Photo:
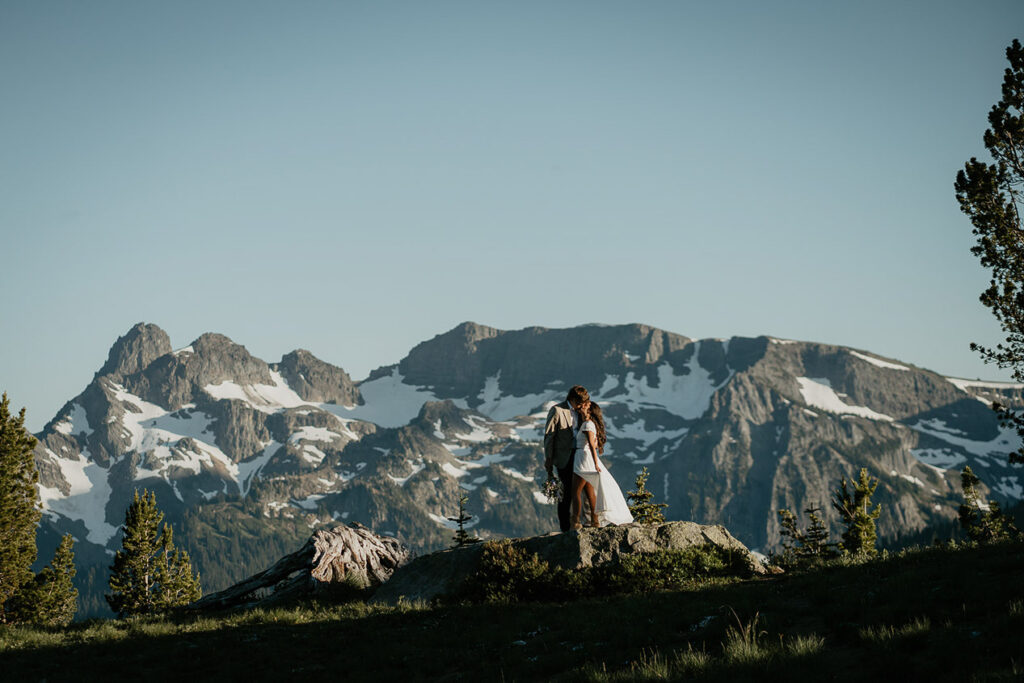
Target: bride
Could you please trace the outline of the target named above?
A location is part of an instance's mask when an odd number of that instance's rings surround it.
[[[579,521],[581,506],[581,494],[585,490],[591,511],[590,526],[597,527],[610,524],[618,525],[630,523],[634,521],[620,488],[600,458],[607,440],[602,412],[599,406],[591,401],[585,401],[578,406],[580,425],[577,433],[572,486],[573,501],[572,514],[572,529],[582,528]]]

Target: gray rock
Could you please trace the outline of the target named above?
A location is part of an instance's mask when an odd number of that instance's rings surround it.
[[[298,349],[284,356],[280,363],[271,366],[284,377],[290,386],[303,400],[324,403],[331,403],[346,406],[352,406],[363,403],[358,390],[348,374],[342,369],[318,359],[311,353],[303,349]]]
[[[766,574],[767,570],[755,556],[722,526],[702,525],[691,522],[668,522],[655,525],[634,524],[599,528],[586,528],[581,530],[513,540],[513,545],[538,556],[554,567],[574,569],[615,564],[622,556],[667,550],[679,550],[710,544],[745,555],[756,574]],[[395,572],[389,581],[380,587],[373,598],[376,602],[394,603],[401,599],[414,600],[429,600],[456,591],[475,570],[483,551],[482,543],[440,551],[417,558]]]
[[[159,326],[139,322],[113,344],[109,352],[107,361],[97,373],[97,377],[102,376],[109,376],[117,380],[140,371],[147,367],[154,360],[172,351],[168,335]]]

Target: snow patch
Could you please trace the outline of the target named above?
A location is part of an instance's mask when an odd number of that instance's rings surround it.
[[[319,406],[336,415],[372,422],[382,427],[389,428],[404,426],[418,415],[424,403],[439,400],[433,393],[424,388],[404,383],[403,378],[396,365],[391,374],[360,384],[359,389],[364,401],[364,406],[337,406],[326,404]],[[468,408],[464,399],[457,399],[452,402],[457,406],[464,409]]]
[[[303,426],[297,431],[292,433],[289,438],[289,443],[296,443],[301,440],[312,441],[325,442],[329,443],[342,437],[337,433],[322,427]]]
[[[488,377],[483,388],[479,393],[477,397],[481,404],[476,407],[477,412],[485,414],[493,420],[502,421],[529,414],[533,410],[558,396],[553,392],[530,394],[522,396],[502,395],[499,387],[501,371],[495,375]]]
[[[1012,390],[1024,388],[1024,384],[1020,383],[1004,382],[989,382],[977,380],[971,380],[949,377],[944,378],[959,388],[966,392],[968,388],[985,388],[1005,390]]]
[[[90,542],[105,546],[117,532],[117,528],[107,522],[105,508],[111,494],[111,487],[108,480],[108,471],[88,458],[88,452],[85,451],[74,459],[57,457],[53,452],[46,449],[60,469],[63,477],[70,487],[70,493],[65,497],[58,488],[39,486],[40,498],[44,509],[61,515],[69,519],[82,521],[88,531],[87,538]]]
[[[405,485],[409,479],[424,469],[425,465],[423,463],[421,458],[420,461],[412,465],[412,470],[410,474],[404,477],[396,477],[389,474],[388,477],[396,484],[401,487]]]
[[[302,499],[294,499],[293,502],[295,506],[303,509],[312,511],[316,509],[317,505],[317,502],[326,497],[322,494],[312,494]]]
[[[893,418],[887,415],[882,414],[863,406],[855,406],[845,403],[832,388],[829,380],[825,378],[817,378],[799,377],[797,378],[804,401],[810,406],[836,414],[848,414],[881,421],[894,422]]]
[[[943,449],[924,448],[910,450],[911,455],[920,462],[924,464],[942,471],[957,468],[968,460],[966,457],[949,449]]]
[[[987,456],[992,455],[1005,456],[1020,447],[1020,438],[1014,429],[999,427],[999,433],[995,438],[989,441],[975,441],[957,434],[963,434],[954,428],[950,428],[943,420],[936,418],[923,420],[909,426],[915,430],[932,436],[960,448],[969,453],[979,456]],[[978,463],[987,466],[988,463]]]
[[[269,413],[277,412],[284,409],[306,405],[317,405],[303,400],[288,385],[282,376],[277,371],[270,371],[272,385],[258,384],[242,386],[234,382],[228,381],[215,385],[211,384],[204,387],[204,391],[215,399],[229,399],[240,400],[247,403],[259,411]]]
[[[698,359],[700,342],[694,342],[696,346],[687,364],[688,374],[676,375],[670,363],[664,362],[657,367],[658,386],[652,387],[645,376],[638,378],[631,370],[621,381],[611,376],[607,376],[595,398],[603,404],[623,404],[632,409],[637,409],[655,406],[686,419],[698,419],[708,410],[713,394],[728,382],[733,374],[732,370],[722,382],[716,385],[711,379],[710,373],[700,365]],[[607,398],[602,398],[608,393],[621,387],[626,393]]]
[[[454,531],[458,529],[458,523],[450,520],[445,517],[433,514],[434,513],[427,513],[429,518],[436,523],[446,528],[446,529]],[[474,517],[474,518],[464,523],[463,528],[470,528],[474,526],[478,523],[479,519],[478,517]]]
[[[905,371],[909,371],[911,369],[906,366],[889,362],[851,350],[850,353],[854,356],[880,368]]]
[[[1000,493],[1008,498],[1013,498],[1019,500],[1024,498],[1024,487],[1020,484],[1017,475],[1001,477],[1000,482],[996,485],[992,487],[992,490]]]
[[[68,416],[64,418],[61,422],[54,425],[53,429],[58,432],[69,436],[84,433],[88,435],[92,433],[92,429],[89,424],[85,409],[80,404],[74,403]]]

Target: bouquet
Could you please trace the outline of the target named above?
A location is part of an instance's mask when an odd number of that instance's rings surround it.
[[[541,488],[541,491],[550,503],[557,503],[562,500],[563,492],[563,486],[559,480],[552,476],[548,476]]]

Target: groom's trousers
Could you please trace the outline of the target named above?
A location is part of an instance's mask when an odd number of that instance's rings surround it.
[[[562,497],[557,506],[557,511],[561,532],[569,531],[571,527],[571,485],[573,477],[575,450],[574,450],[566,467],[557,469],[558,474],[562,487]]]

